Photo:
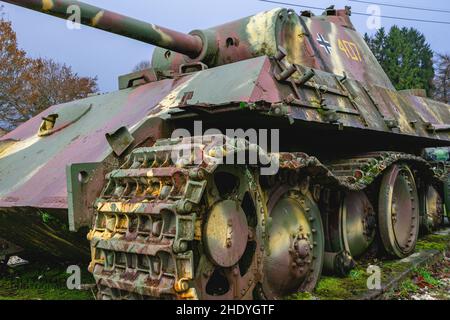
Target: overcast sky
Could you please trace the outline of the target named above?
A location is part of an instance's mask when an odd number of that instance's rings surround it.
[[[18,35],[19,45],[33,57],[48,57],[68,64],[81,75],[98,76],[101,92],[117,90],[117,76],[129,73],[138,62],[150,58],[153,50],[152,46],[84,26],[81,30],[68,30],[65,21],[4,3],[5,17],[13,22],[13,26]],[[179,31],[188,32],[194,29],[201,29],[217,25],[279,6],[254,0],[126,0],[85,0],[85,2]],[[409,27],[415,27],[424,33],[433,50],[450,54],[450,43],[449,39],[450,25],[433,24],[386,19],[382,19],[382,25],[388,28],[394,24]],[[381,15],[433,20],[450,21],[450,13],[440,12],[428,12],[401,8],[381,7]],[[337,7],[352,6],[354,12],[366,12],[368,5],[344,0],[280,0],[286,2],[319,7],[327,7],[333,3]],[[386,3],[438,9],[450,11],[450,2],[445,0],[426,1],[422,0],[373,0],[373,2]],[[353,15],[352,20],[361,33],[374,31],[368,29],[366,23],[367,17]],[[318,15],[322,11],[313,10]],[[300,8],[293,8],[297,11],[304,10]]]

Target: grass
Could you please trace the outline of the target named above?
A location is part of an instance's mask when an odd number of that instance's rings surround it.
[[[62,265],[48,265],[35,263],[13,269],[9,269],[6,273],[0,276],[0,300],[90,300],[94,298],[91,291],[69,290],[66,285],[66,281],[70,275],[66,273],[66,267]],[[94,283],[93,279],[87,271],[82,271],[81,278],[81,283],[85,284]]]
[[[398,291],[397,296],[401,298],[407,298],[412,294],[414,294],[418,292],[419,288],[416,283],[412,280],[411,279],[407,279],[400,285]]]
[[[90,300],[94,298],[91,291],[67,290],[66,282],[69,276],[66,272],[67,266],[63,265],[48,265],[41,263],[34,263],[10,270],[4,275],[0,276],[0,300]],[[325,276],[321,279],[313,293],[298,293],[286,298],[292,300],[312,300],[316,299],[327,300],[334,300],[355,299],[367,291],[367,280],[369,275],[366,271],[369,264],[378,265],[381,269],[382,284],[385,284],[396,275],[401,273],[411,266],[407,263],[403,263],[398,260],[372,260],[360,260],[355,269],[346,277],[341,278]],[[413,270],[413,279],[407,279],[400,284],[399,288],[396,292],[396,296],[406,297],[417,292],[419,288],[417,284],[417,277],[421,283],[434,287],[438,287],[440,283],[427,268],[420,267]],[[450,235],[429,235],[419,240],[416,252],[430,249],[444,251],[450,243]],[[82,270],[82,284],[88,284],[95,282],[84,266]]]
[[[403,262],[399,260],[366,260],[358,261],[357,267],[346,277],[341,278],[324,276],[319,282],[314,293],[307,298],[309,299],[332,300],[342,300],[355,299],[368,291],[367,286],[367,280],[370,275],[366,271],[369,265],[375,265],[381,267],[381,281],[382,285],[387,284],[390,280],[399,275],[411,267],[411,263]],[[417,244],[416,252],[428,250],[434,250],[445,251],[448,247],[450,243],[450,235],[428,235],[420,239]],[[425,283],[430,286],[439,286],[440,281],[434,278],[427,268],[418,268],[413,270],[413,274],[416,274]],[[406,279],[400,286],[397,294],[406,297],[408,294],[416,292],[419,288],[412,279]],[[301,293],[288,298],[292,299],[304,300],[305,294]]]
[[[441,285],[441,281],[435,278],[427,268],[418,268],[420,269],[415,269],[414,272],[419,278],[420,276],[421,281],[427,285],[434,287],[438,287]]]
[[[444,274],[448,274],[448,268],[443,266],[449,264],[444,261],[425,267],[414,268],[410,277],[405,280],[395,289],[390,290],[386,296],[389,299],[411,299],[412,296],[426,292],[432,292],[434,297],[439,299],[448,300],[448,288],[446,288],[441,280],[436,277],[436,271],[438,270]],[[429,291],[423,291],[423,288],[428,288]]]

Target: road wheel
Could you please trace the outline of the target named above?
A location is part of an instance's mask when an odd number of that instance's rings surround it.
[[[269,220],[268,238],[264,263],[264,271],[263,292],[268,299],[279,299],[294,293],[306,291],[313,291],[321,275],[324,253],[324,233],[319,208],[308,191],[286,186],[281,186],[273,192],[268,202]]]
[[[426,187],[421,190],[420,198],[421,200],[421,229],[424,234],[428,234],[437,229],[443,224],[444,214],[444,205],[441,197],[438,191],[431,185],[427,185]]]
[[[409,167],[405,164],[395,164],[385,173],[382,179],[380,188],[378,208],[379,231],[384,247],[388,254],[396,257],[403,258],[413,253],[418,238],[419,226],[419,205],[417,189],[413,175]]]

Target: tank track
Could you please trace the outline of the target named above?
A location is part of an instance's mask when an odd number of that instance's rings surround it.
[[[187,244],[194,240],[196,215],[192,210],[192,203],[198,203],[205,185],[189,177],[189,170],[185,168],[178,168],[170,162],[170,154],[175,148],[170,145],[135,150],[121,168],[112,172],[107,175],[108,184],[96,204],[97,209],[94,226],[88,236],[91,243],[92,261],[89,268],[96,280],[99,291],[99,299],[140,299],[149,297],[162,298],[195,298],[195,293],[186,289],[186,282],[194,278],[194,264],[192,251],[187,251]]]
[[[198,299],[198,293],[189,285],[194,281],[196,269],[192,247],[194,241],[201,240],[201,200],[207,183],[205,175],[214,171],[219,165],[217,154],[223,156],[240,148],[249,149],[253,147],[244,142],[239,145],[235,140],[225,139],[227,144],[217,144],[213,137],[198,143],[195,137],[190,139],[166,140],[158,141],[152,148],[140,148],[133,151],[120,169],[113,171],[106,176],[108,183],[95,205],[96,211],[92,228],[88,235],[91,245],[92,258],[89,269],[93,274],[97,284],[99,299]],[[351,190],[363,190],[368,186],[391,165],[397,162],[408,162],[428,173],[434,179],[440,182],[446,173],[434,168],[421,158],[405,154],[384,152],[367,154],[352,158],[323,164],[317,158],[301,153],[281,153],[276,155],[281,170],[278,176],[286,172],[295,172],[309,175],[316,185],[330,185]],[[183,157],[175,164],[171,159],[172,154],[187,151],[187,157]]]
[[[421,157],[403,153],[389,152],[371,152],[344,159],[320,162],[317,158],[309,156],[303,153],[280,153],[280,169],[295,170],[305,170],[318,183],[332,187],[345,189],[351,191],[360,191],[365,189],[373,183],[378,178],[393,164],[402,162],[410,165],[423,178],[430,180],[436,184],[441,184],[447,180],[448,168],[435,164],[430,163]]]
[[[102,299],[198,299],[195,289],[188,287],[195,277],[194,256],[192,249],[193,241],[201,239],[201,209],[200,204],[206,185],[206,175],[213,172],[220,164],[219,158],[240,148],[248,149],[250,145],[225,138],[221,139],[204,137],[200,144],[194,138],[186,140],[168,140],[158,141],[154,147],[135,149],[120,169],[113,171],[106,176],[108,182],[100,197],[95,204],[96,211],[93,226],[88,235],[91,245],[92,258],[89,269],[93,274],[99,290],[98,297]],[[188,156],[177,157],[177,163],[173,163],[172,156],[183,152]]]

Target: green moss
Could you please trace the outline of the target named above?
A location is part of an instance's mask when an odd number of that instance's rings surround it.
[[[92,300],[93,296],[91,292],[75,290],[71,291],[66,289],[54,288],[20,288],[19,292],[15,288],[8,291],[4,291],[4,289],[0,287],[0,300]]]
[[[449,247],[450,241],[450,235],[440,235],[432,234],[424,237],[418,240],[416,247],[416,251],[429,250],[433,250],[444,251]]]
[[[368,265],[376,265],[380,267],[381,271],[381,284],[385,285],[394,278],[403,272],[410,268],[411,264],[403,262],[399,260],[388,260],[384,261],[360,261],[359,265],[346,277],[342,278],[332,277],[323,277],[320,281],[314,293],[316,297],[322,300],[330,300],[355,299],[368,292],[367,285],[367,280],[370,275],[366,272]]]
[[[41,214],[42,220],[45,224],[49,223],[52,219],[53,221],[53,217],[49,214],[45,212],[42,212]]]
[[[387,275],[388,275],[400,273],[406,271],[410,266],[410,264],[408,263],[401,262],[401,260],[388,260],[380,263],[381,271]]]
[[[329,277],[323,277],[317,286],[315,292],[319,297],[321,299],[333,300],[338,299],[346,299],[352,295],[342,286],[342,279],[335,278]]]
[[[363,271],[361,270],[355,269],[350,272],[350,278],[354,280],[360,279],[363,275]]]
[[[311,293],[307,292],[301,292],[294,294],[286,298],[288,300],[315,300],[315,298]]]
[[[240,108],[243,109],[244,109],[248,107],[248,103],[244,102],[240,102]]]
[[[351,299],[356,297],[361,294],[367,290],[367,279],[368,275],[363,267],[359,266],[350,273],[349,276],[341,278],[331,277],[322,277],[315,290],[315,294],[319,299],[326,300],[347,299]]]
[[[7,274],[0,276],[0,300],[90,300],[94,298],[90,291],[71,290],[67,289],[66,282],[69,276],[66,272],[66,267],[62,265],[49,265],[31,264],[14,269],[10,269]],[[89,273],[81,268],[82,272],[81,276],[83,285],[95,282]]]

